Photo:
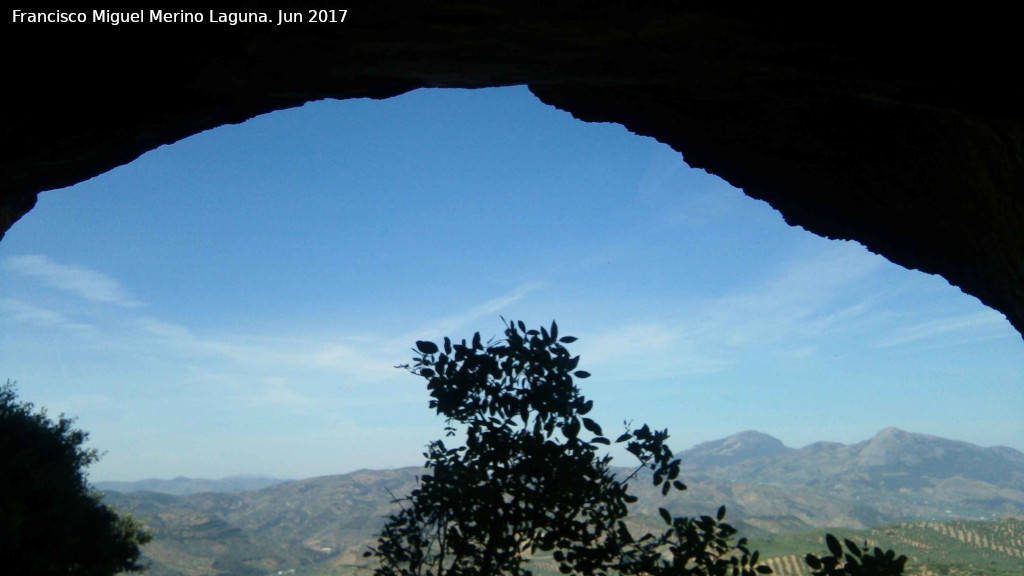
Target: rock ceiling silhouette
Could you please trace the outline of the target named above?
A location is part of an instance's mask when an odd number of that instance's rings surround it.
[[[750,11],[676,3],[538,2],[415,3],[378,1],[350,3],[344,24],[159,24],[7,25],[6,115],[0,127],[7,152],[0,161],[0,234],[32,208],[39,192],[74,184],[127,162],[156,147],[214,127],[322,98],[388,97],[421,87],[483,87],[526,84],[541,100],[588,121],[612,121],[674,147],[691,166],[706,169],[778,209],[789,223],[827,237],[855,240],[901,266],[938,274],[1007,316],[1019,332],[1024,330],[1024,83],[1018,82],[1019,36],[1012,16],[982,11],[874,12],[861,5],[800,12],[772,5]],[[276,21],[279,5],[264,10]]]

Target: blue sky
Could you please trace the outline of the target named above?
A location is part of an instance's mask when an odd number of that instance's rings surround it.
[[[830,241],[785,224],[779,213],[702,171],[690,169],[671,148],[612,124],[587,124],[539,102],[523,87],[481,90],[422,90],[391,99],[318,102],[196,135],[71,188],[42,193],[37,207],[14,226],[0,245],[0,378],[17,379],[21,398],[75,417],[106,456],[90,470],[93,480],[256,473],[295,478],[421,463],[424,444],[441,435],[442,423],[429,411],[423,381],[393,367],[409,359],[414,340],[501,335],[500,314],[535,326],[555,319],[593,377],[580,383],[606,429],[628,419],[670,429],[676,450],[751,428],[769,433],[796,447],[818,440],[861,442],[888,425],[972,442],[1024,449],[1024,343],[1005,318],[938,277],[903,269],[851,242]]]

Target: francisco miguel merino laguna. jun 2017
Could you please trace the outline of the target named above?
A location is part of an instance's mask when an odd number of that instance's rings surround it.
[[[267,23],[276,25],[302,23],[344,23],[348,10],[332,9],[312,9],[296,12],[279,10],[273,19],[267,12],[220,12],[212,10],[205,12],[150,10],[142,10],[123,12],[104,10],[94,10],[90,12],[76,12],[59,10],[39,12],[26,11],[14,9],[12,13],[12,23],[41,24],[76,23],[103,23],[113,25],[141,23],[210,23],[234,25],[256,23]]]

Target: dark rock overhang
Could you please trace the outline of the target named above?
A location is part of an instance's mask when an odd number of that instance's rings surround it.
[[[207,129],[322,98],[387,97],[420,87],[478,87],[525,84],[542,100],[589,121],[613,121],[673,146],[691,166],[704,168],[778,209],[789,223],[830,238],[853,239],[901,266],[938,274],[1005,315],[1024,333],[1024,93],[1018,80],[1019,36],[1013,16],[972,6],[969,12],[895,14],[853,4],[846,14],[835,4],[820,12],[795,12],[770,4],[753,11],[668,2],[633,3],[585,2],[375,2],[349,2],[345,23],[296,25],[158,24],[5,24],[7,112],[0,128],[7,151],[0,162],[0,235],[35,204],[36,193],[73,184],[128,162],[147,151]],[[275,21],[280,5],[243,9],[266,10]]]

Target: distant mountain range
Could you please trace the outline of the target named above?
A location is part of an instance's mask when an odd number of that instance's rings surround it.
[[[123,493],[140,492],[154,492],[179,496],[208,492],[220,493],[225,492],[258,490],[285,482],[290,480],[254,475],[239,475],[227,477],[217,480],[188,478],[181,476],[169,480],[163,479],[148,479],[130,482],[112,481],[101,481],[94,484],[95,488],[102,492],[119,492]]]
[[[885,523],[1024,516],[1024,453],[1006,447],[985,448],[957,441],[887,428],[869,440],[851,445],[821,442],[795,450],[769,435],[750,431],[698,445],[678,455],[684,464],[682,478],[690,488],[686,492],[663,499],[643,474],[630,488],[640,499],[633,514],[638,521],[656,518],[658,506],[686,515],[707,514],[725,503],[730,521],[750,537],[790,533],[814,527],[871,528]],[[152,576],[246,573],[306,566],[315,574],[362,565],[361,554],[392,507],[392,499],[413,490],[419,467],[385,471],[366,471],[295,481],[282,481],[269,478],[230,478],[217,481],[188,479],[96,484],[106,492],[106,501],[137,516],[156,532],[156,540],[147,547],[147,555],[155,561]]]
[[[774,437],[754,431],[743,432],[724,439],[700,444],[682,453],[685,469],[701,477],[767,484],[800,486],[820,482],[826,478],[851,479],[896,489],[921,487],[926,479],[938,480],[960,477],[1019,490],[1024,489],[1024,453],[1007,447],[984,448],[965,442],[908,432],[890,426],[869,440],[851,445],[829,442],[819,442],[800,449],[788,448]]]
[[[753,431],[745,432],[721,440],[704,443],[682,453],[684,476],[695,484],[731,485],[733,492],[743,486],[762,494],[747,512],[752,516],[762,516],[768,489],[774,489],[795,500],[784,505],[808,524],[865,528],[892,521],[941,519],[985,519],[1024,511],[1024,453],[1007,447],[980,447],[969,443],[886,428],[869,440],[851,445],[820,441],[800,449],[789,448],[773,437]],[[803,499],[815,500],[828,499],[830,513],[823,514],[804,509],[796,501]]]

